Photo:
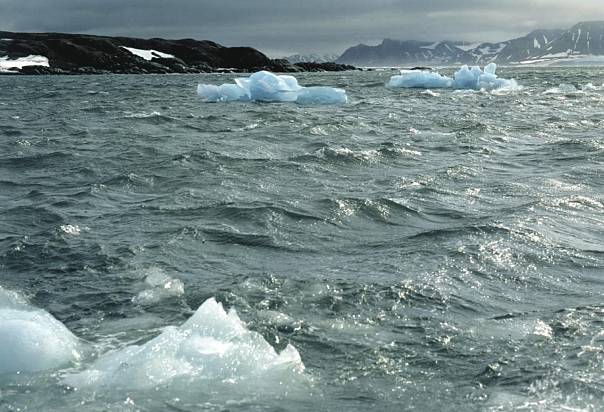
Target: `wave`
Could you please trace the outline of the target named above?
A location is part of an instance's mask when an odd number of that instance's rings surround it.
[[[58,164],[64,163],[69,159],[73,158],[72,154],[59,151],[46,153],[25,156],[2,158],[0,158],[0,167],[10,167],[18,170],[27,168],[44,169],[42,168],[54,167]]]
[[[305,162],[324,161],[338,163],[373,163],[377,162],[382,158],[418,158],[423,154],[419,151],[403,147],[392,146],[386,147],[381,147],[377,149],[352,149],[345,147],[322,147],[318,149],[313,153],[295,156],[288,160],[299,162]]]

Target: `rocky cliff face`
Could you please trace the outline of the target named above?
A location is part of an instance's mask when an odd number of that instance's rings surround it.
[[[414,41],[398,41],[386,39],[380,45],[374,46],[360,45],[349,48],[336,62],[354,64],[358,66],[385,66],[418,65],[486,64],[493,62],[500,64],[513,64],[555,61],[566,58],[575,59],[579,56],[604,56],[604,22],[586,22],[578,24],[569,30],[536,30],[522,37],[497,43],[483,43],[473,47],[466,47],[460,42],[443,41],[433,43]]]
[[[355,69],[351,66],[330,64],[324,67],[319,64],[309,67],[292,64],[284,60],[274,60],[255,49],[247,47],[226,47],[210,41],[199,41],[191,39],[176,40],[127,38],[55,33],[16,33],[0,31],[0,58],[4,72],[34,74],[88,74],[121,73],[192,73],[222,71],[255,71],[263,69],[280,72],[287,72]],[[44,56],[47,60],[49,65],[25,65],[21,67],[16,62],[12,68],[11,63],[31,56]]]

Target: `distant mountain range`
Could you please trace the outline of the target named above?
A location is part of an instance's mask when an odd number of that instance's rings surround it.
[[[449,41],[430,42],[409,40],[401,41],[386,39],[378,46],[357,45],[346,50],[336,61],[342,63],[368,67],[415,65],[428,65],[485,64],[493,62],[503,65],[593,64],[604,64],[604,21],[580,23],[567,30],[536,30],[523,37],[496,43],[467,44],[463,42]]]

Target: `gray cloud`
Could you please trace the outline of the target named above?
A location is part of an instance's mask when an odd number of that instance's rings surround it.
[[[77,0],[0,0],[0,29],[19,31],[48,31],[77,32],[126,36],[210,39],[228,45],[250,45],[273,55],[301,52],[340,52],[347,47],[361,42],[370,43],[386,37],[394,39],[491,41],[504,40],[517,35],[523,35],[536,28],[567,28],[580,21],[604,19],[602,0],[469,0],[276,0]]]

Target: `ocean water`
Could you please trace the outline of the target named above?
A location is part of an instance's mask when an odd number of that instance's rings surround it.
[[[604,69],[500,69],[499,76],[517,79],[523,90],[499,92],[392,90],[383,87],[394,71],[297,75],[300,84],[346,88],[350,102],[342,107],[251,103],[203,104],[195,94],[197,83],[229,83],[236,75],[139,76],[0,77],[0,410],[193,411],[439,410],[444,411],[599,411],[604,405]]]

